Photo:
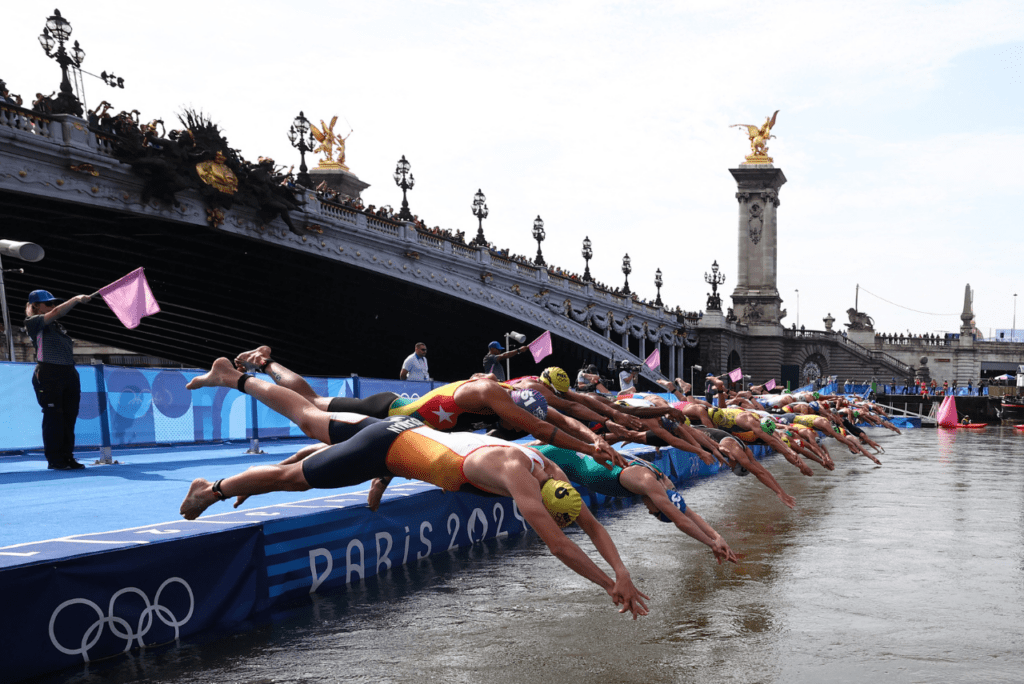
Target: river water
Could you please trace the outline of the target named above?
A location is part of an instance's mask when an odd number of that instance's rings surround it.
[[[728,473],[696,482],[683,493],[689,505],[711,523],[743,557],[740,565],[718,566],[707,548],[648,516],[642,504],[599,513],[639,587],[651,596],[651,614],[635,622],[618,614],[605,594],[558,563],[533,534],[428,558],[314,602],[240,634],[183,643],[45,680],[87,682],[443,682],[447,683],[568,682],[777,682],[789,684],[832,682],[1022,682],[1024,672],[1024,433],[1005,426],[980,431],[908,430],[902,436],[880,429],[870,433],[886,450],[881,468],[829,445],[838,469],[806,478],[776,455],[764,462],[799,505],[791,512],[752,477],[740,479]]]

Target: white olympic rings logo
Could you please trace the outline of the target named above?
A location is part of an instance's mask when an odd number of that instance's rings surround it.
[[[194,595],[188,583],[179,577],[172,577],[163,582],[158,589],[152,605],[145,593],[138,588],[130,587],[119,590],[110,599],[107,617],[96,603],[84,598],[76,598],[65,601],[56,608],[49,621],[49,635],[52,643],[61,652],[70,655],[82,655],[85,662],[90,662],[88,651],[96,645],[101,637],[105,625],[109,624],[110,631],[117,637],[126,639],[125,653],[132,647],[132,642],[136,641],[139,647],[144,647],[143,638],[151,630],[154,613],[167,627],[173,627],[175,640],[179,637],[179,627],[187,623],[193,614],[195,606]],[[54,628],[58,616],[63,609],[73,604],[82,604],[90,607],[97,613],[97,620],[84,632],[79,648],[70,650],[57,641]],[[188,593],[190,603],[188,613],[180,620],[166,607],[160,604],[161,593],[170,583],[180,583]],[[114,615],[115,604],[118,598],[127,592],[139,595],[146,606],[141,612],[136,630],[124,619]]]

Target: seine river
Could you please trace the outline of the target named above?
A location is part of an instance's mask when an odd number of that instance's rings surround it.
[[[600,513],[637,583],[650,597],[651,614],[635,622],[618,614],[603,592],[560,565],[533,535],[436,556],[302,607],[242,634],[185,643],[44,681],[113,682],[443,682],[448,683],[565,682],[776,682],[790,684],[832,682],[1022,682],[1024,668],[1024,433],[1005,427],[980,431],[910,430],[899,436],[881,429],[870,432],[886,449],[881,468],[830,445],[838,469],[806,479],[776,455],[765,463],[799,505],[791,512],[751,476],[741,480],[730,473],[696,482],[684,492],[688,504],[707,519],[744,558],[739,565],[717,566],[706,548],[647,515],[642,505]]]

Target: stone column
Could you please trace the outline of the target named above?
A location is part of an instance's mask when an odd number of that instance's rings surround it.
[[[738,269],[737,284],[732,296],[734,313],[742,324],[780,325],[781,300],[777,287],[777,208],[779,204],[778,191],[787,180],[781,170],[767,164],[741,164],[739,168],[729,170],[739,186],[736,195],[739,204],[738,243]]]

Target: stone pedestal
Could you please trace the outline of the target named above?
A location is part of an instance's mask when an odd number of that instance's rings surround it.
[[[371,185],[360,180],[357,176],[347,169],[324,167],[318,167],[309,171],[314,187],[319,186],[321,182],[325,182],[328,188],[332,189],[342,197],[361,199],[361,192]]]
[[[866,330],[850,330],[848,333],[848,339],[866,348],[873,349],[875,344],[875,333],[874,329],[868,329]]]
[[[777,287],[777,208],[779,204],[778,191],[787,180],[782,171],[771,164],[745,164],[730,171],[738,185],[736,196],[739,205],[738,240],[738,269],[737,284],[732,296],[734,313],[741,323],[780,325],[781,301]]]

